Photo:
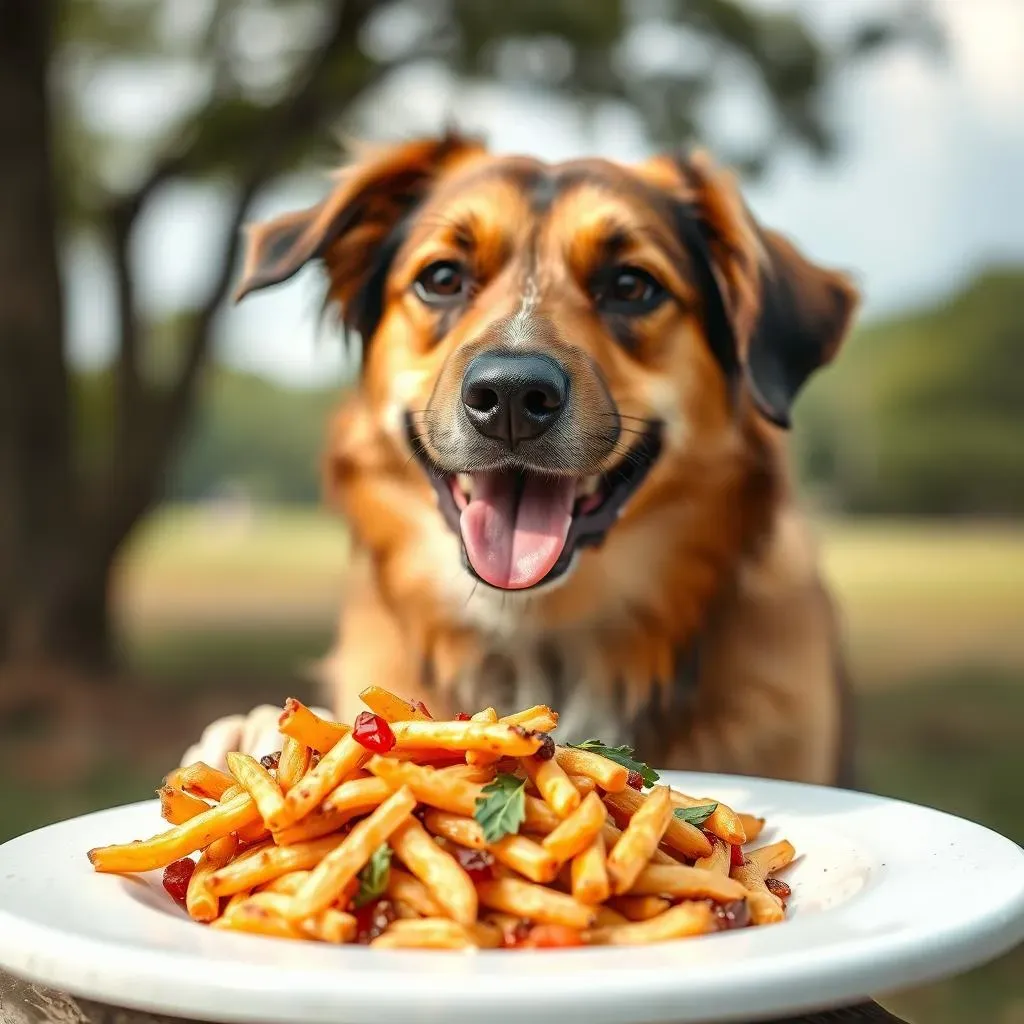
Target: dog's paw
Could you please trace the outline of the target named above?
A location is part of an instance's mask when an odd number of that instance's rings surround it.
[[[277,726],[282,708],[269,705],[260,705],[245,715],[227,716],[214,721],[203,732],[198,742],[187,750],[182,759],[183,766],[200,760],[215,768],[226,771],[226,755],[233,751],[240,751],[258,758],[280,750],[284,739]],[[315,713],[326,718],[332,718],[331,712],[321,708],[313,708]]]

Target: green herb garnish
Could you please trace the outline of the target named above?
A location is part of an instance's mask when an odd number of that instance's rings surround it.
[[[389,845],[384,843],[375,850],[367,864],[362,868],[357,877],[360,885],[353,902],[354,907],[358,908],[382,896],[385,892],[388,884],[392,851]]]
[[[673,815],[678,819],[698,827],[702,826],[715,811],[718,806],[717,802],[694,806],[687,808],[676,808]]]
[[[495,842],[506,835],[518,833],[521,824],[525,817],[525,790],[526,780],[510,774],[500,774],[490,783],[483,788],[482,795],[475,801],[474,818],[483,830],[485,841],[489,843]]]
[[[597,739],[589,739],[579,744],[568,744],[568,746],[598,754],[605,757],[638,774],[646,787],[654,786],[660,778],[659,774],[647,765],[634,759],[634,748],[627,746],[608,747]]]

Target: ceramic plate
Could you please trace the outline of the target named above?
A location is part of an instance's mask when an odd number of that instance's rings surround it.
[[[979,825],[927,809],[869,795],[746,778],[665,772],[662,779],[680,790],[720,798],[736,808],[766,816],[770,825],[757,844],[785,836],[794,843],[800,856],[784,876],[794,888],[787,921],[782,924],[645,947],[586,948],[560,951],[390,952],[227,934],[191,923],[163,893],[158,874],[132,878],[94,874],[85,856],[88,848],[152,835],[163,827],[156,802],[134,804],[56,824],[0,846],[0,968],[70,993],[136,1009],[201,1019],[252,1024],[373,1024],[553,1021],[570,1024],[739,1021],[839,1005],[954,974],[995,957],[1024,940],[1024,850]]]

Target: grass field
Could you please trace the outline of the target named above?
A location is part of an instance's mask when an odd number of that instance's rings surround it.
[[[342,590],[347,549],[344,531],[333,521],[304,511],[277,511],[252,516],[170,509],[155,517],[125,554],[117,579],[117,607],[126,654],[145,697],[146,722],[120,718],[117,702],[82,718],[94,732],[92,745],[83,741],[78,756],[64,742],[65,763],[48,778],[36,762],[14,786],[0,789],[0,838],[82,810],[145,796],[194,731],[215,715],[288,695],[313,694],[302,670],[327,650]],[[947,809],[988,825],[1024,843],[1024,530],[988,524],[827,523],[819,529],[825,571],[840,599],[858,700],[862,781],[866,788]],[[995,964],[952,981],[889,999],[893,1008],[921,1024],[1024,1024],[1024,952],[1019,950]],[[16,759],[17,744],[0,740],[0,769],[6,779]],[[950,899],[971,899],[951,880]],[[19,733],[19,743],[33,731],[29,721]]]

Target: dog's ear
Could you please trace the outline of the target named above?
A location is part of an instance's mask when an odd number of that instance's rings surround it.
[[[383,287],[382,277],[400,239],[394,238],[405,218],[425,196],[435,181],[458,163],[484,153],[482,142],[453,134],[369,149],[339,173],[335,188],[327,198],[310,208],[248,226],[244,267],[235,295],[236,302],[252,292],[286,281],[311,260],[323,260],[330,277],[330,299],[340,305],[344,322],[367,338],[379,319],[381,296],[368,293],[372,285]]]
[[[775,425],[788,429],[793,401],[812,374],[835,357],[847,332],[859,298],[848,276],[812,263],[781,235],[761,228],[743,203],[732,175],[717,168],[703,152],[683,160],[659,157],[640,168],[641,175],[673,196],[680,239],[701,281],[710,345],[733,387],[744,381],[759,412]]]

